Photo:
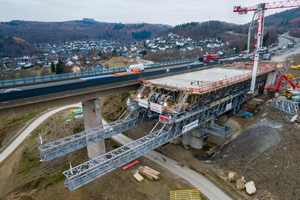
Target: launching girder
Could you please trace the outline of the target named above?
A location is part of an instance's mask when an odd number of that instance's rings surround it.
[[[119,120],[79,133],[61,139],[38,147],[41,152],[40,159],[45,162],[71,152],[87,146],[110,137],[146,123],[152,120],[153,118],[148,116],[147,111],[142,108],[138,107],[130,111],[130,110],[125,111]],[[127,111],[129,111],[128,117],[122,118]]]
[[[65,186],[71,191],[72,191],[90,182],[127,163],[158,147],[203,124],[215,118],[232,109],[236,109],[243,103],[251,98],[255,97],[257,94],[250,96],[245,92],[240,92],[240,93],[220,101],[208,107],[199,109],[199,110],[191,112],[186,112],[173,118],[168,117],[160,118],[160,120],[148,135],[112,151],[84,163],[62,173],[66,176]],[[160,125],[161,129],[157,130]],[[168,119],[165,121],[161,119]]]

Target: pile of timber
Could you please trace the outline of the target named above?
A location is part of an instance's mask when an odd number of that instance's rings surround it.
[[[160,180],[160,172],[156,171],[151,168],[147,166],[140,166],[138,170],[139,172],[140,173],[153,180],[156,181]]]

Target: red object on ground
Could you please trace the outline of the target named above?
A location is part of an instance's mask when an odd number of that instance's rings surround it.
[[[284,78],[290,83],[294,90],[295,88],[296,90],[296,86],[285,76],[287,75],[282,75],[279,80],[277,85],[276,88],[271,88],[265,87],[257,83],[259,86],[266,90],[272,90],[276,91],[279,90],[280,86],[281,86],[282,78]]]
[[[138,161],[136,161],[122,168],[124,170],[131,167],[132,166],[140,162]]]

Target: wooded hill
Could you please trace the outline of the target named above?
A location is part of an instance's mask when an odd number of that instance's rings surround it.
[[[23,21],[15,20],[10,22],[0,22],[0,34],[2,35],[21,38],[29,42],[38,43],[58,43],[66,41],[70,41],[88,39],[93,38],[108,39],[117,40],[123,42],[129,42],[134,40],[145,39],[154,36],[161,31],[165,30],[164,26],[158,26],[151,24],[141,23],[143,24],[131,24],[111,23],[99,22],[92,20],[81,20],[61,22],[47,22],[27,21]]]
[[[24,55],[29,55],[35,54],[41,52],[33,45],[28,43],[24,40],[19,38],[8,36],[5,37],[0,35],[0,58],[3,57],[16,57]]]
[[[277,13],[265,17],[265,24],[264,24],[266,29],[275,29],[278,34],[281,34],[285,32],[290,31],[290,35],[297,37],[300,37],[300,7],[296,8]],[[236,27],[234,31],[237,33],[242,33],[246,34],[248,33],[249,23],[248,23],[244,25],[236,26]],[[248,15],[250,14],[253,15],[253,12],[249,12]],[[249,20],[251,20],[250,17],[249,15]],[[266,15],[267,13],[269,11],[266,11]]]

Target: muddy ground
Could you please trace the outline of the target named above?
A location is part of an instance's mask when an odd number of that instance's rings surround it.
[[[292,116],[287,115],[271,108],[272,102],[270,102],[257,112],[254,117],[243,118],[239,115],[235,115],[227,113],[218,119],[217,123],[221,125],[229,125],[235,128],[235,134],[230,137],[231,142],[223,146],[218,145],[215,137],[210,137],[205,140],[206,146],[202,149],[195,149],[191,148],[187,150],[180,145],[169,143],[155,150],[203,174],[208,168],[208,174],[205,175],[237,199],[278,199],[278,194],[281,199],[300,199],[300,124],[294,124],[284,123],[283,118],[288,123]],[[241,179],[242,175],[248,181],[254,181],[257,188],[256,194],[252,196],[248,196],[245,191],[240,192],[236,190],[235,183],[228,183],[228,171],[236,171]],[[126,132],[131,138],[136,139],[148,134],[157,121],[152,121],[142,127],[138,127]],[[254,111],[256,103],[262,99],[268,100],[264,95],[246,103],[241,109],[245,111]],[[213,153],[217,153],[209,160],[204,159],[200,160],[195,158],[199,155],[205,158]],[[283,156],[283,146],[285,151]]]

